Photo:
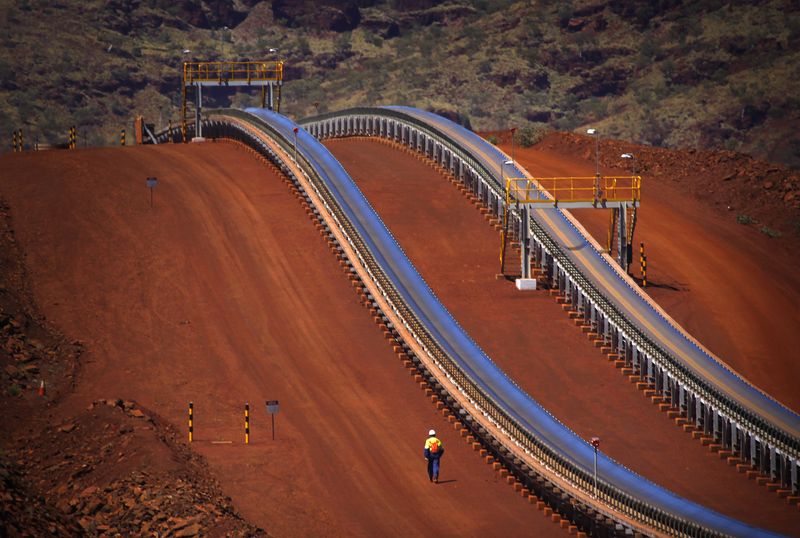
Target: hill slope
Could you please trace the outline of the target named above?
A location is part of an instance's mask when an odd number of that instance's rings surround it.
[[[115,143],[136,112],[161,125],[178,117],[180,63],[185,59],[284,58],[287,64],[284,111],[295,117],[354,105],[407,104],[443,111],[485,130],[532,122],[567,131],[592,123],[606,136],[655,145],[737,150],[796,167],[800,165],[800,140],[794,133],[800,105],[791,84],[800,77],[800,6],[777,0],[729,3],[713,0],[685,3],[676,0],[631,2],[583,0],[553,4],[502,0],[463,1],[413,0],[326,0],[322,1],[192,0],[176,3],[163,0],[59,2],[0,0],[0,18],[7,29],[0,60],[0,133],[19,128],[50,142],[65,140],[68,127],[75,124],[92,145]],[[211,104],[229,104],[230,92],[207,92]],[[236,95],[234,104],[254,103],[254,98]],[[266,52],[273,46],[280,50],[276,56]]]
[[[18,240],[25,250],[35,297],[47,318],[66,333],[87,342],[83,371],[74,391],[66,397],[60,411],[73,413],[110,394],[154,410],[173,424],[185,425],[187,402],[195,404],[195,440],[191,450],[205,457],[223,488],[246,519],[276,535],[352,536],[441,534],[484,535],[491,520],[491,531],[511,535],[532,532],[546,536],[561,531],[502,480],[464,441],[413,381],[358,298],[335,258],[287,186],[255,157],[233,145],[208,143],[5,155],[0,160],[11,175],[1,177],[0,194],[8,200]],[[429,484],[421,450],[427,430],[438,429],[447,449],[440,485]],[[280,400],[275,442],[263,401]],[[243,444],[243,403],[250,401],[252,416],[251,444]],[[158,176],[153,209],[149,207],[144,177]]]

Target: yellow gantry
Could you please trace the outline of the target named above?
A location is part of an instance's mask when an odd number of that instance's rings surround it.
[[[281,82],[283,78],[283,69],[284,61],[223,61],[187,62],[183,63],[183,74],[184,86],[201,83],[239,85],[263,82]]]
[[[587,204],[592,206],[618,203],[637,204],[641,197],[641,176],[590,176],[586,177],[515,178],[506,179],[506,202],[513,202],[539,204],[552,204],[557,206],[563,204]]]
[[[505,203],[501,235],[501,249],[500,253],[501,271],[504,273],[506,242],[511,234],[508,228],[508,213],[512,204],[530,204],[541,206],[548,205],[565,208],[612,208],[611,223],[608,241],[610,251],[615,221],[619,208],[626,206],[632,209],[633,213],[641,200],[641,176],[598,176],[587,176],[536,178],[508,178],[505,182]],[[632,238],[634,220],[632,219],[630,234]]]
[[[186,143],[187,133],[187,88],[194,87],[196,102],[195,117],[197,137],[202,135],[202,125],[200,121],[202,104],[202,88],[216,86],[247,87],[257,86],[261,88],[261,107],[280,112],[281,90],[284,72],[284,63],[281,59],[276,61],[195,61],[183,63],[182,105],[181,110],[181,122],[182,139]],[[277,104],[273,100],[273,90],[277,93]]]

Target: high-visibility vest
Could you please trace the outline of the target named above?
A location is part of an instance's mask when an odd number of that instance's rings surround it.
[[[433,436],[427,439],[424,446],[425,450],[429,450],[433,453],[437,453],[441,451],[443,444],[437,437]],[[435,443],[436,449],[431,448]]]

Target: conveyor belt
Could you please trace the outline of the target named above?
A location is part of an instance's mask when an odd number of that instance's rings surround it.
[[[249,124],[281,142],[288,154],[292,154],[296,135],[296,151],[302,167],[321,182],[320,187],[340,222],[344,221],[361,254],[384,289],[389,288],[394,303],[414,332],[466,392],[480,404],[480,412],[491,413],[496,422],[521,446],[546,453],[553,467],[565,472],[576,485],[586,488],[593,468],[594,451],[591,446],[559,422],[512,381],[475,343],[437,299],[348,174],[324,146],[305,130],[294,132],[295,124],[287,118],[264,109],[249,109],[247,114],[230,111],[226,113]],[[602,496],[616,508],[643,521],[655,522],[657,530],[699,536],[773,536],[769,532],[757,529],[682,498],[656,485],[601,454],[599,479]],[[219,127],[220,136],[226,136],[225,115],[219,115],[207,129],[208,133]],[[249,140],[258,149],[258,141]],[[247,139],[239,133],[239,139]]]
[[[673,320],[667,318],[653,306],[650,299],[633,287],[633,281],[625,278],[609,258],[603,257],[577,229],[574,222],[563,210],[556,208],[534,209],[533,216],[578,268],[623,315],[637,325],[657,345],[678,359],[695,374],[709,381],[724,394],[752,410],[796,438],[800,439],[800,416],[744,380],[718,358],[696,342]],[[497,170],[507,157],[493,146],[473,133],[437,115],[409,107],[386,107],[414,116],[447,134],[491,170]],[[518,166],[511,166],[513,177],[532,177],[529,172]]]
[[[532,210],[531,231],[538,258],[567,300],[591,323],[592,329],[644,379],[653,384],[658,393],[706,436],[744,460],[785,490],[797,494],[799,486],[800,417],[742,378],[687,333],[643,293],[629,277],[582,232],[579,224],[569,214],[554,208]],[[501,164],[509,158],[482,138],[445,118],[410,107],[384,107],[351,109],[302,120],[302,124],[319,138],[354,136],[377,136],[394,140],[426,155],[451,172],[497,215],[502,214],[505,202],[500,170]],[[509,174],[530,177],[525,170],[518,167]]]

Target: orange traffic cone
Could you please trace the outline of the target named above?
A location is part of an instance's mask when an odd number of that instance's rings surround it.
[[[46,390],[45,381],[43,380],[41,380],[39,389],[38,390],[38,395],[41,396],[45,396],[46,394]]]

